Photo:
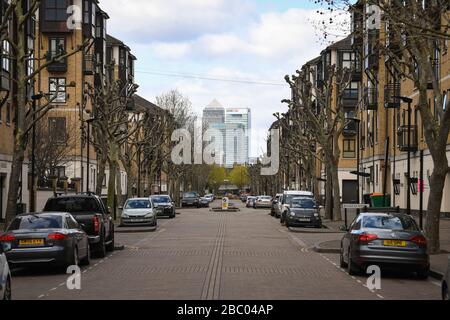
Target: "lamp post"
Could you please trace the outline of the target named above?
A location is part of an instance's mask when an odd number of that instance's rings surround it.
[[[35,188],[36,182],[36,171],[35,173],[36,159],[35,155],[36,149],[36,104],[38,100],[42,99],[44,95],[41,93],[36,94],[31,97],[32,101],[33,115],[32,138],[32,144],[31,167],[31,185],[30,208],[30,212],[36,212],[36,186]]]
[[[90,135],[91,127],[91,123],[92,123],[97,120],[95,117],[93,117],[85,121],[87,124],[87,163],[86,182],[86,192],[89,193],[90,191],[90,140],[91,136]],[[90,110],[87,110],[87,111],[88,115],[90,112],[88,112]]]
[[[396,98],[402,100],[403,102],[408,104],[408,136],[407,140],[408,146],[408,150],[407,171],[407,185],[408,183],[407,190],[407,214],[411,216],[411,124],[412,120],[411,119],[412,105],[413,99],[407,97],[399,96],[398,96],[394,98]]]

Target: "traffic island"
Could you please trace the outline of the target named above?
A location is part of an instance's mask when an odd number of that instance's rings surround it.
[[[315,252],[322,253],[336,254],[340,254],[340,247],[341,243],[340,240],[331,240],[333,241],[328,241],[316,244],[313,249]]]
[[[234,207],[233,208],[231,207],[227,209],[224,209],[220,207],[216,208],[211,208],[210,211],[215,212],[237,212],[242,211],[238,208]]]
[[[118,233],[140,233],[155,232],[157,229],[157,227],[150,226],[136,227],[131,226],[131,227],[126,226],[120,227],[120,226],[115,228],[115,232]]]
[[[329,228],[325,226],[322,228],[301,228],[289,227],[290,232],[299,233],[318,234],[344,234],[345,232],[333,229],[329,229]]]

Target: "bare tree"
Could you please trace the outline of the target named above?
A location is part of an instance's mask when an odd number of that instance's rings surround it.
[[[293,100],[284,100],[289,106],[290,119],[293,123],[293,127],[305,128],[316,140],[320,145],[324,152],[324,162],[328,171],[327,179],[332,183],[333,191],[333,204],[330,203],[330,194],[327,198],[327,205],[328,209],[332,206],[334,214],[333,217],[336,221],[342,220],[338,170],[341,153],[339,142],[342,133],[346,125],[343,103],[344,91],[349,85],[352,79],[352,71],[346,68],[343,69],[332,65],[327,68],[329,76],[322,88],[315,86],[307,77],[304,71],[297,71],[297,75],[291,77],[287,76],[285,79],[290,86],[293,94]],[[309,125],[304,126],[305,120]]]
[[[39,73],[50,65],[64,60],[82,50],[88,43],[87,41],[70,52],[62,52],[50,58],[45,56],[41,59],[36,58],[33,51],[28,49],[27,42],[27,25],[29,25],[30,19],[35,16],[41,4],[40,0],[31,0],[28,6],[24,6],[26,2],[18,0],[12,0],[7,6],[2,16],[2,20],[0,26],[0,39],[1,43],[8,43],[11,49],[10,52],[3,52],[3,56],[11,61],[14,66],[14,78],[9,79],[15,83],[15,92],[13,98],[16,104],[16,109],[13,156],[7,201],[6,220],[7,223],[15,217],[17,212],[17,200],[20,187],[20,180],[28,139],[28,135],[32,129],[35,123],[44,117],[50,109],[56,108],[52,102],[56,97],[58,93],[52,96],[44,96],[45,98],[36,109],[33,109],[29,96],[29,88],[34,86],[34,82]],[[29,69],[30,62],[37,62],[37,66],[32,70]]]

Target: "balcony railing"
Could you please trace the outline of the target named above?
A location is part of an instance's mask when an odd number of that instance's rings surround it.
[[[398,148],[403,152],[417,152],[418,150],[418,130],[416,125],[411,125],[410,128],[407,124],[398,128]],[[410,130],[410,144],[408,144],[408,133]]]
[[[358,89],[345,89],[343,93],[343,98],[342,103],[343,101],[343,106],[347,108],[356,108],[358,104],[359,93]]]
[[[378,92],[377,88],[366,88],[365,91],[365,106],[366,110],[377,110],[378,108]]]
[[[58,61],[54,62],[48,66],[47,67],[48,72],[61,73],[67,72],[67,58],[65,58]],[[55,58],[59,57],[65,54],[65,52],[57,52],[49,51],[46,54],[46,58],[47,62],[51,61]]]
[[[94,75],[96,71],[96,65],[95,56],[91,54],[86,54],[84,57],[84,71],[85,75]]]
[[[399,108],[401,104],[401,99],[399,98],[401,95],[401,87],[400,83],[391,83],[385,86],[385,108]]]

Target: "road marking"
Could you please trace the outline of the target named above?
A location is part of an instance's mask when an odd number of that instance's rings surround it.
[[[45,295],[41,295],[37,298],[40,299],[41,299],[45,297]]]

